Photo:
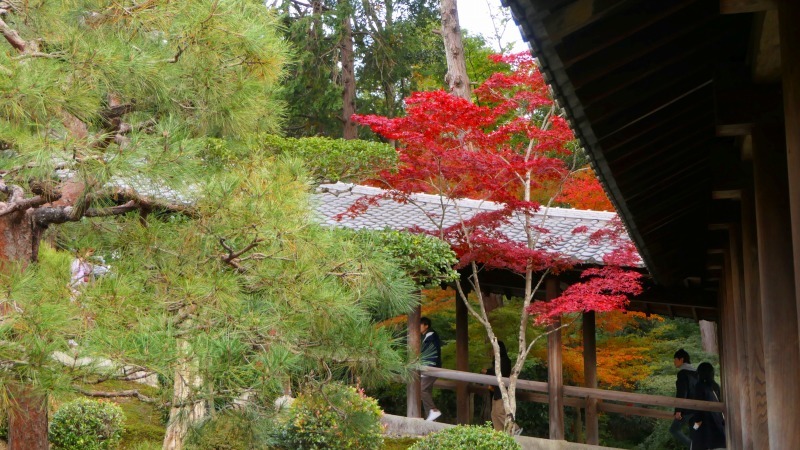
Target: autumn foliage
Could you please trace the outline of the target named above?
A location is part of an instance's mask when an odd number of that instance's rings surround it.
[[[591,168],[586,167],[581,170],[575,171],[565,183],[561,192],[555,199],[560,203],[578,209],[583,209],[601,211],[614,211],[614,208],[607,196],[595,174]]]
[[[465,267],[474,262],[491,269],[506,269],[521,273],[561,272],[572,267],[575,262],[567,255],[547,250],[540,245],[548,231],[532,221],[533,214],[542,210],[543,205],[533,199],[535,192],[561,186],[550,200],[575,203],[586,192],[586,202],[603,207],[600,185],[587,169],[571,167],[573,134],[554,103],[543,78],[530,54],[526,52],[505,56],[495,55],[493,61],[509,65],[508,72],[495,73],[474,91],[475,103],[443,91],[415,92],[406,101],[406,116],[397,118],[355,115],[354,120],[388,139],[398,141],[399,168],[381,172],[379,180],[388,193],[360,198],[346,214],[356,215],[377,204],[379,198],[389,198],[402,203],[411,202],[411,194],[421,192],[439,195],[446,199],[472,198],[496,202],[502,205],[500,209],[475,215],[450,226],[436,226],[436,217],[431,217],[432,227],[420,226],[418,230],[437,235],[451,243],[459,258],[459,267]],[[597,245],[603,240],[611,240],[618,249],[605,260],[607,267],[586,270],[582,282],[571,287],[558,301],[545,305],[532,305],[528,312],[536,315],[543,321],[564,313],[588,310],[606,311],[623,308],[629,295],[638,293],[640,273],[621,268],[636,265],[639,261],[634,247],[624,237],[624,229],[618,221],[611,228],[586,235],[587,245]],[[514,241],[498,230],[502,225],[511,223],[511,217],[526,217],[527,242]],[[575,229],[574,234],[588,234],[587,230]]]
[[[406,116],[394,118],[371,115],[352,117],[357,123],[368,126],[376,133],[398,143],[398,168],[379,173],[384,193],[360,198],[343,216],[360,214],[383,199],[413,204],[415,193],[435,194],[441,199],[441,211],[428,212],[429,224],[420,224],[414,231],[435,235],[448,242],[457,254],[459,268],[467,268],[471,273],[468,283],[456,282],[458,295],[472,315],[484,326],[495,355],[495,373],[500,374],[499,349],[480,284],[483,270],[503,269],[524,275],[525,292],[521,309],[517,358],[512,368],[509,387],[499,384],[506,410],[512,418],[516,410],[515,382],[535,341],[528,342],[526,333],[531,317],[538,323],[552,323],[563,314],[593,310],[610,311],[625,308],[629,295],[640,293],[640,273],[625,268],[638,264],[638,255],[624,234],[624,229],[618,221],[607,229],[591,231],[585,227],[573,230],[575,238],[584,238],[587,246],[610,240],[616,249],[605,257],[605,266],[584,271],[581,282],[570,287],[558,298],[547,303],[534,301],[534,295],[545,276],[574,268],[579,261],[548,246],[547,207],[580,196],[580,190],[598,187],[573,176],[580,167],[570,144],[575,139],[552,97],[530,53],[520,53],[506,56],[494,56],[494,61],[508,65],[508,72],[495,73],[474,91],[475,102],[441,91],[415,93],[406,99]],[[493,202],[492,207],[477,213],[462,211],[457,200],[464,198]],[[503,232],[503,226],[524,230],[524,239],[514,239]],[[466,295],[472,290],[477,298],[479,308],[470,304]],[[442,220],[447,209],[458,218],[455,223]],[[511,431],[511,423],[507,419],[506,430]],[[542,192],[550,193],[542,200]]]

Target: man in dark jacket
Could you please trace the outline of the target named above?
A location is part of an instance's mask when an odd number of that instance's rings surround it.
[[[688,399],[693,397],[698,378],[696,368],[690,363],[690,355],[684,349],[680,349],[674,355],[674,364],[678,371],[676,383],[676,398],[683,398]],[[692,412],[679,408],[675,408],[673,422],[669,430],[673,437],[687,448],[691,448],[691,440],[683,431],[683,427],[687,419],[686,415]]]
[[[441,350],[441,342],[437,333],[432,329],[430,319],[423,316],[420,320],[420,331],[422,335],[421,362],[422,365],[432,367],[442,367]],[[424,411],[427,421],[435,421],[441,414],[433,401],[432,392],[436,377],[421,375],[421,394]]]

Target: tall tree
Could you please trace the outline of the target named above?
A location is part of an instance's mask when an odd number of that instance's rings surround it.
[[[434,234],[449,242],[459,256],[459,265],[470,270],[469,280],[455,283],[460,299],[484,328],[493,347],[497,374],[501,374],[499,347],[487,310],[487,299],[481,288],[482,272],[493,269],[506,269],[524,275],[525,292],[520,313],[517,358],[512,370],[508,387],[498,379],[507,415],[506,430],[511,431],[516,410],[515,388],[526,358],[537,338],[529,341],[528,330],[532,322],[548,323],[564,314],[591,310],[602,311],[621,309],[627,302],[627,295],[640,292],[639,273],[621,267],[636,264],[638,258],[632,244],[622,238],[624,230],[618,220],[610,229],[588,230],[585,226],[573,230],[573,235],[586,235],[587,246],[610,238],[615,249],[605,256],[606,267],[584,271],[584,280],[571,286],[557,299],[549,303],[533,301],[546,277],[573,267],[575,260],[557,250],[557,239],[548,237],[547,209],[556,200],[558,189],[542,204],[533,200],[532,193],[546,184],[563,185],[577,166],[567,164],[572,134],[565,120],[560,116],[531,55],[524,53],[495,58],[512,66],[511,72],[494,74],[475,91],[479,106],[464,98],[442,91],[416,93],[407,100],[407,116],[393,119],[375,116],[358,116],[357,120],[387,138],[399,141],[400,168],[382,173],[382,181],[390,191],[380,196],[414,204],[414,192],[425,192],[441,196],[442,210],[454,209],[455,224],[444,220],[441,214],[431,214],[430,227],[420,226],[419,231]],[[491,211],[472,215],[458,208],[460,197],[496,202]],[[356,201],[348,214],[357,214],[374,203],[375,198],[365,197]],[[517,226],[525,233],[524,242],[513,240],[501,226]],[[479,302],[477,308],[466,298],[469,291],[474,292]]]
[[[342,23],[342,31],[340,41],[340,50],[342,73],[342,118],[343,128],[342,137],[345,139],[353,139],[357,138],[357,125],[351,118],[356,112],[356,93],[355,60],[352,23],[351,14],[344,12]],[[339,0],[339,7],[340,11],[347,11],[346,7],[349,3],[344,0]]]
[[[458,17],[457,0],[441,0],[440,6],[441,10],[442,35],[444,43],[447,65],[448,70],[445,79],[449,92],[459,97],[469,100],[471,99],[471,88],[467,73],[461,30]]]

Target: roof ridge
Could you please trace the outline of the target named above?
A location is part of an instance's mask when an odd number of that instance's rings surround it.
[[[543,206],[535,215],[542,215],[546,214],[551,217],[574,218],[592,220],[610,220],[617,214],[615,212],[575,209],[574,208],[548,207]],[[388,191],[387,190],[375,187],[350,183],[337,182],[332,184],[323,184],[318,187],[318,192],[327,192],[337,195],[337,193],[350,192],[354,194],[369,195],[379,195]],[[485,210],[497,210],[502,208],[502,204],[492,201],[475,199],[464,198],[455,200],[459,206]],[[441,199],[445,197],[439,195],[422,193],[413,193],[412,198],[421,202],[441,204]],[[448,199],[448,203],[452,202]]]

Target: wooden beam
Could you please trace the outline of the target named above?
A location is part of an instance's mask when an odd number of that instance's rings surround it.
[[[569,67],[584,58],[600,52],[617,43],[628,40],[632,36],[641,31],[685,8],[694,7],[698,2],[694,1],[662,2],[629,3],[630,8],[626,10],[624,14],[616,14],[607,19],[593,25],[591,32],[593,39],[589,40],[577,40],[571,45],[564,45],[559,53],[565,67]],[[565,44],[569,41],[565,38]]]
[[[795,286],[794,261],[791,246],[787,245],[792,239],[786,156],[783,130],[766,129],[758,127],[753,134],[753,158],[761,304],[764,339],[765,366],[770,449],[800,449],[800,407],[800,386],[791,374],[800,373],[800,352],[798,348],[798,316]]]
[[[749,135],[752,131],[753,123],[737,123],[733,124],[722,124],[716,126],[716,135],[719,137],[723,137],[742,136]]]
[[[588,0],[579,0],[569,4],[565,7],[551,12],[544,20],[544,23],[550,39],[554,44],[560,42],[562,38],[604,18],[626,2],[623,0],[612,0],[608,1]]]
[[[462,371],[469,371],[469,346],[468,323],[469,312],[465,304],[456,293],[456,369]],[[457,385],[456,396],[457,424],[469,424],[471,420],[470,413],[470,395],[467,390],[467,383],[461,383]]]
[[[782,77],[781,45],[779,34],[779,19],[777,10],[771,10],[756,15],[756,20],[752,31],[754,54],[752,58],[752,78],[754,83],[771,83],[780,82]]]
[[[407,341],[409,357],[409,361],[415,361],[419,358],[421,347],[421,336],[420,329],[421,309],[421,305],[416,305],[408,316],[407,323]],[[421,418],[421,413],[420,409],[421,401],[421,387],[419,373],[413,370],[411,378],[408,382],[407,387],[407,417],[412,418]]]
[[[565,396],[584,398],[592,397],[606,401],[612,401],[630,404],[646,405],[670,408],[679,408],[703,411],[725,412],[725,403],[685,399],[672,397],[601,389],[596,389],[574,386],[563,386]],[[496,376],[469,372],[463,372],[449,369],[430,367],[421,367],[422,373],[444,380],[451,380],[498,386]],[[517,388],[524,391],[544,393],[548,393],[548,383],[528,380],[517,380]],[[509,378],[502,378],[504,383],[509,383]]]
[[[777,0],[720,0],[720,14],[735,14],[759,12],[778,9]]]
[[[584,312],[582,321],[583,341],[584,348],[583,350],[585,386],[591,388],[597,388],[597,366],[596,343],[596,315],[594,311]],[[597,399],[592,397],[587,399],[585,412],[586,430],[586,443],[592,445],[599,445],[599,428],[597,410]]]
[[[729,189],[725,190],[712,190],[712,200],[739,200],[741,197],[741,189]]]
[[[549,407],[549,439],[563,440],[565,436],[564,421],[564,391],[562,365],[562,355],[563,349],[561,323],[560,317],[548,326],[550,332],[547,336],[548,348],[548,385]],[[559,296],[559,284],[556,278],[550,277],[545,280],[547,301],[551,301]]]

